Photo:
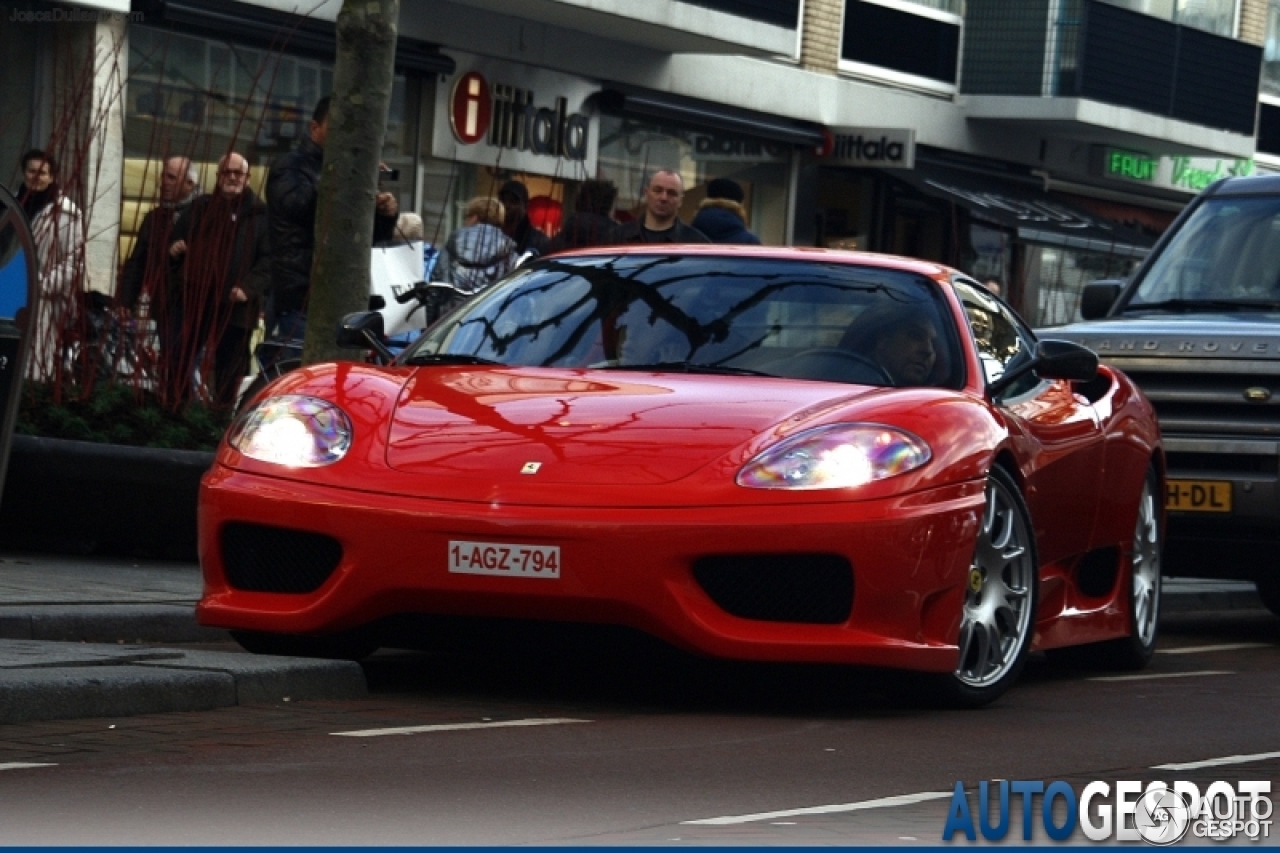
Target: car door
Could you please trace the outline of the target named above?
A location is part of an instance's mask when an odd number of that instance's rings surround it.
[[[1103,481],[1104,446],[1099,417],[1093,406],[1066,381],[1047,381],[1028,373],[1008,387],[993,401],[1004,416],[1012,438],[1024,462],[1026,500],[1033,520],[1041,563],[1053,562],[1089,550]],[[969,320],[970,329],[988,383],[1035,356],[1036,337],[1012,310],[975,282],[957,281],[956,289]]]

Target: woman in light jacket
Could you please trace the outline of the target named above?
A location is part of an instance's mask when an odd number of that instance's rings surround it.
[[[22,156],[24,182],[17,197],[29,220],[36,248],[39,267],[39,290],[34,319],[30,327],[33,331],[32,349],[27,376],[35,381],[48,381],[54,379],[62,344],[62,330],[73,324],[83,286],[84,264],[84,230],[82,217],[76,205],[64,195],[59,185],[57,163],[50,154],[33,149]]]

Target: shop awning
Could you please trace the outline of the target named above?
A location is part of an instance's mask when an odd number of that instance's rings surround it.
[[[908,184],[924,194],[951,202],[968,210],[973,219],[1017,232],[1019,238],[1026,241],[1110,254],[1145,255],[1154,244],[1155,238],[1136,230],[1100,217],[1053,197],[1030,181],[1024,183],[1010,177],[951,168],[919,161],[912,171],[892,170],[884,173]]]
[[[817,147],[825,142],[823,130],[819,125],[665,93],[637,90],[617,84],[610,84],[596,95],[599,109],[607,114],[641,116],[658,122],[667,121],[702,129],[712,129],[800,146]]]
[[[234,39],[236,43],[333,62],[336,50],[335,24],[330,21],[227,0],[134,0],[134,9],[145,13],[145,24],[172,27],[183,33],[221,39]],[[395,66],[397,71],[429,75],[454,73],[456,66],[451,58],[439,52],[438,46],[417,40],[399,37],[396,46]]]

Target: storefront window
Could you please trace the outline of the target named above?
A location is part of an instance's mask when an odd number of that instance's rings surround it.
[[[767,244],[783,244],[787,237],[787,181],[792,148],[784,144],[706,130],[695,130],[661,125],[613,116],[600,118],[599,177],[612,180],[619,189],[616,217],[623,221],[637,215],[647,174],[662,167],[680,172],[687,190],[679,218],[687,223],[692,220],[705,196],[705,183],[715,178],[731,178],[744,188],[748,227]]]
[[[247,157],[251,167],[251,187],[261,194],[271,161],[294,146],[307,129],[315,103],[332,89],[332,64],[134,25],[129,34],[129,76],[125,108],[125,158],[120,257],[127,257],[137,228],[155,200],[164,157],[186,155],[198,168],[205,191],[214,187],[217,160],[231,149]],[[382,158],[407,177],[413,175],[413,126],[407,115],[406,79],[396,76]],[[402,189],[411,189],[413,184],[405,180]]]
[[[821,176],[817,182],[818,228],[814,241],[815,245],[842,250],[872,250],[873,215],[876,179],[868,174],[840,168],[821,169]]]
[[[1062,247],[1032,244],[1025,247],[1025,277],[1027,292],[1023,302],[1023,309],[1032,326],[1043,327],[1061,325],[1082,320],[1079,305],[1085,285],[1099,279],[1127,278],[1142,260],[1137,257],[1123,257]]]
[[[1226,37],[1235,37],[1235,30],[1237,0],[1102,0],[1110,4]]]

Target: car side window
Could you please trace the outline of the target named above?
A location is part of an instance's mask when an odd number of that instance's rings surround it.
[[[1035,351],[1035,337],[1011,309],[976,282],[959,279],[953,283],[968,318],[971,332],[987,384],[999,378],[1006,372],[1033,358]],[[1035,387],[1040,380],[1030,371],[1011,385],[1002,395],[1006,398],[1020,396]]]

